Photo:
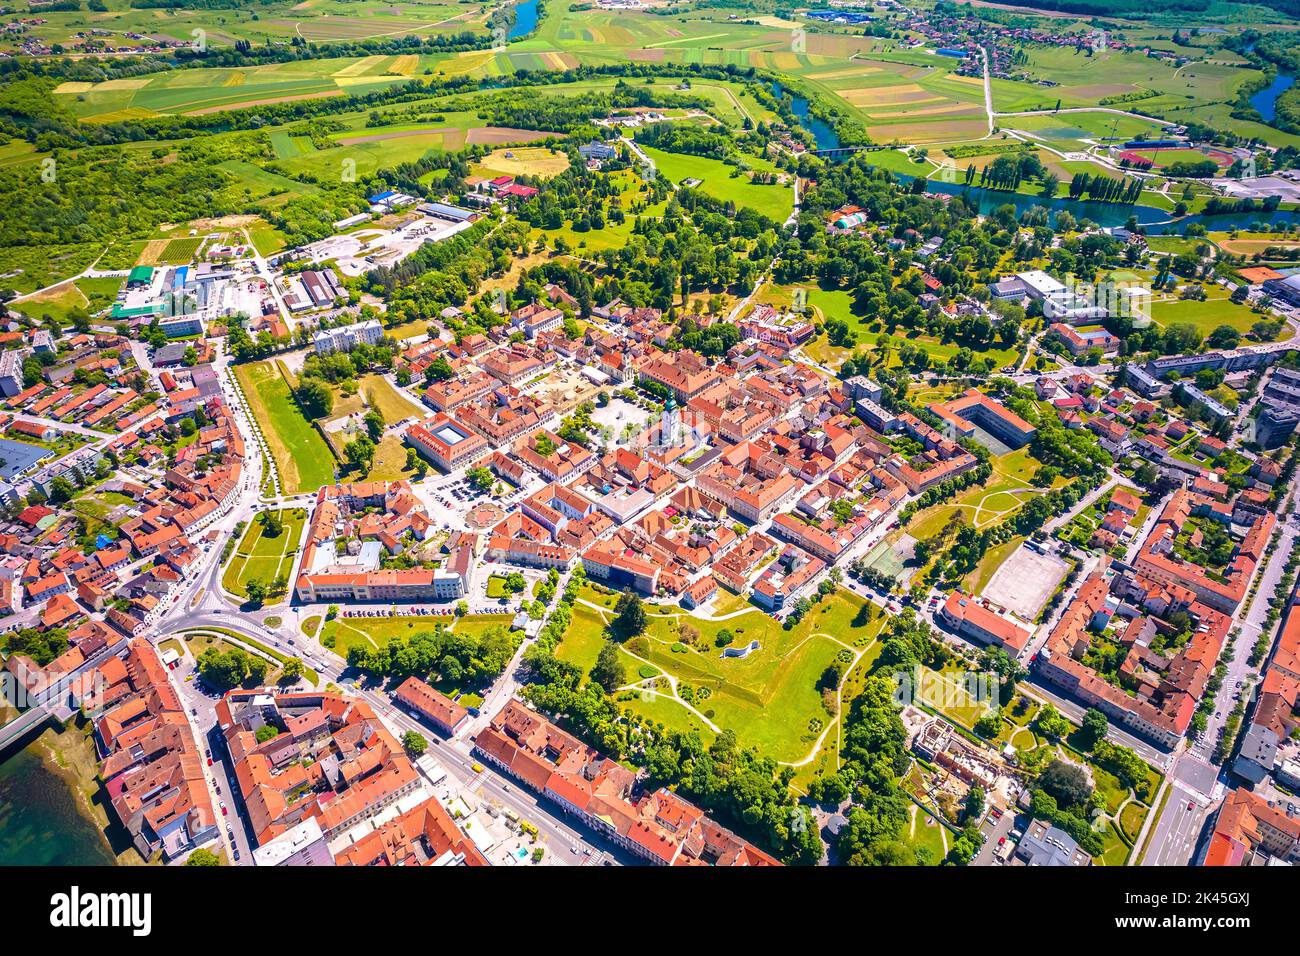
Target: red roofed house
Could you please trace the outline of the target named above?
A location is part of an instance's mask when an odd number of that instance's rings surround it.
[[[453,736],[470,717],[469,711],[420,679],[412,676],[402,683],[392,695],[395,701],[431,723],[446,736]]]

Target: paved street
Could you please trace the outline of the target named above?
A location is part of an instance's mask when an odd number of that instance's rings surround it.
[[[442,740],[434,731],[395,706],[377,686],[361,684],[342,659],[301,633],[301,620],[309,614],[324,614],[324,608],[274,605],[248,613],[221,589],[221,547],[240,521],[247,522],[267,507],[305,507],[309,522],[315,495],[265,497],[260,491],[263,481],[261,455],[250,455],[236,505],[209,528],[215,540],[159,614],[148,635],[157,643],[183,630],[220,628],[236,646],[244,639],[264,644],[286,655],[297,656],[319,674],[321,686],[333,682],[364,698],[398,736],[410,729],[419,732],[432,743],[427,755],[447,775],[433,790],[445,802],[458,795],[514,813],[535,825],[552,861],[575,866],[630,862],[625,853],[595,837],[587,828],[573,825],[551,803],[542,801],[472,757],[472,736],[519,690],[518,665],[528,643],[524,643],[506,671],[486,695],[479,717],[453,741]],[[216,808],[224,801],[229,814],[221,819],[221,845],[233,857],[233,849],[239,849],[241,866],[252,864],[253,835],[248,832],[215,729],[215,697],[204,693],[193,675],[195,663],[188,655],[171,675],[202,748],[213,753],[214,765],[204,769]],[[251,449],[259,446],[243,405],[228,379],[228,367],[223,357],[219,363],[238,425]],[[435,497],[464,475],[452,475],[438,480],[430,493]],[[496,601],[474,600],[472,612],[501,611]],[[278,628],[267,627],[266,617],[281,617]],[[253,644],[242,645],[256,654]]]
[[[1178,781],[1171,784],[1168,798],[1150,836],[1141,862],[1143,866],[1186,866],[1193,856],[1209,811],[1209,804]]]
[[[1249,659],[1267,614],[1269,600],[1276,592],[1297,535],[1296,520],[1284,516],[1278,526],[1282,534],[1259,574],[1259,588],[1253,601],[1243,602],[1243,607],[1234,618],[1234,628],[1241,630],[1232,651],[1220,660],[1227,665],[1227,672],[1205,731],[1200,737],[1185,743],[1173,760],[1169,781],[1171,793],[1165,812],[1157,822],[1149,841],[1143,865],[1187,865],[1193,857],[1206,820],[1225,794],[1228,781],[1227,773],[1214,765],[1211,761],[1220,732],[1237,701],[1258,677],[1258,668],[1250,666]],[[1280,516],[1285,515],[1288,503],[1294,504],[1297,489],[1293,484],[1278,510]]]

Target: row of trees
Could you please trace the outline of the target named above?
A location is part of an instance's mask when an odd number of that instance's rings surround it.
[[[348,665],[374,675],[401,679],[412,676],[466,686],[482,686],[502,673],[518,646],[519,636],[501,625],[488,628],[480,633],[448,631],[439,623],[433,631],[423,631],[404,638],[396,638],[376,648],[353,644],[347,651]]]

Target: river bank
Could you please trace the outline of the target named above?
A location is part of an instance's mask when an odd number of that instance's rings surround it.
[[[13,865],[143,865],[147,862],[141,858],[120,826],[111,824],[98,778],[98,764],[89,725],[79,726],[74,719],[61,730],[49,727],[24,749],[9,756],[0,766],[0,866]],[[9,709],[0,714],[0,721],[8,721],[14,713]]]

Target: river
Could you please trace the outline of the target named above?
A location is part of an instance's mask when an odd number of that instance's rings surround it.
[[[539,17],[539,0],[523,0],[514,7],[514,20],[507,34],[507,40],[522,38],[532,33],[536,28]]]
[[[1250,105],[1259,112],[1265,122],[1272,123],[1276,117],[1276,102],[1279,96],[1294,85],[1296,78],[1293,74],[1284,73],[1279,71],[1272,82],[1267,86],[1249,97]]]
[[[1059,197],[1050,199],[931,180],[927,184],[927,192],[954,195],[968,194],[977,204],[981,215],[987,215],[999,206],[1010,204],[1016,207],[1018,216],[1037,206],[1046,206],[1051,212],[1068,211],[1077,218],[1087,218],[1104,227],[1124,226],[1132,216],[1150,234],[1182,234],[1187,225],[1199,223],[1212,230],[1227,230],[1244,228],[1256,223],[1279,224],[1300,224],[1300,214],[1290,211],[1225,214],[1209,217],[1198,214],[1171,222],[1172,212],[1149,206],[1091,202]],[[791,109],[802,125],[812,133],[818,149],[835,149],[841,144],[834,128],[810,114],[808,100],[792,95]],[[1275,91],[1269,103],[1270,111],[1277,95],[1294,82],[1294,76],[1280,74],[1270,91],[1285,78],[1286,82]],[[781,84],[774,82],[770,88],[779,100],[785,92]],[[916,178],[902,173],[893,173],[902,182]]]
[[[27,865],[47,865],[112,866],[115,862],[114,855],[99,826],[85,815],[71,786],[44,761],[39,745],[33,744],[0,762],[0,866]]]
[[[809,110],[809,103],[807,99],[791,95],[791,110],[804,128],[812,134],[817,149],[833,149],[840,146],[840,140],[835,129],[828,124],[812,115]],[[773,94],[779,101],[786,92],[780,83],[772,82],[771,89]]]
[[[1227,230],[1243,228],[1253,223],[1300,223],[1300,213],[1277,210],[1271,214],[1260,212],[1208,216],[1196,214],[1171,222],[1171,212],[1150,206],[1082,201],[1059,197],[1050,199],[933,180],[928,180],[926,192],[953,195],[969,194],[983,216],[1000,206],[1010,204],[1015,206],[1018,216],[1035,207],[1042,206],[1052,212],[1067,211],[1077,218],[1087,218],[1104,227],[1124,226],[1131,216],[1150,234],[1182,233],[1187,225],[1199,223],[1212,230]],[[909,182],[916,177],[894,172],[896,179]]]

